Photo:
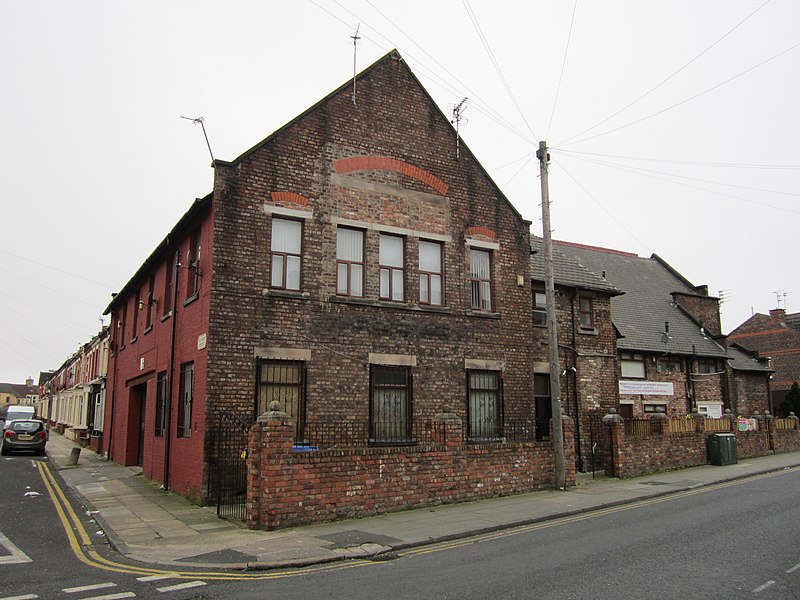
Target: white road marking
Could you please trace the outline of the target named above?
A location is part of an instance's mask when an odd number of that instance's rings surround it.
[[[757,588],[753,590],[753,593],[759,593],[764,590],[776,583],[774,580],[770,580],[765,583]]]
[[[800,563],[798,563],[786,571],[787,574],[793,573],[795,571],[799,569],[800,569]]]
[[[73,593],[89,591],[108,588],[117,586],[117,584],[112,582],[107,582],[105,583],[88,585],[70,588],[61,589],[64,593]]]
[[[4,547],[11,554],[8,556],[0,556],[0,564],[13,564],[28,563],[33,561],[29,557],[10,541],[7,537],[0,533],[0,545]]]
[[[34,600],[40,597],[37,596],[39,595],[33,594],[29,594],[27,595],[22,595],[10,597],[6,597],[0,598],[0,600]]]
[[[88,597],[81,600],[120,600],[126,598],[131,598],[136,596],[135,592],[122,592],[120,593],[112,594],[100,596]]]
[[[149,582],[167,579],[176,578],[171,575],[152,575],[150,576],[138,577],[136,581],[143,582]]]
[[[202,581],[194,581],[161,588],[157,588],[157,591],[162,592],[169,592],[183,590],[206,585],[206,583]]]

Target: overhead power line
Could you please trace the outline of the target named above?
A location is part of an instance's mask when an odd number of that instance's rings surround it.
[[[557,151],[561,154],[575,155],[580,156],[592,156],[637,161],[705,167],[732,168],[773,170],[800,170],[800,165],[761,164],[739,163],[726,163],[699,161],[693,161],[647,157],[629,156],[601,153],[581,151],[565,148],[553,147],[552,150]]]
[[[669,179],[669,177],[680,178],[681,176],[666,174],[663,176],[652,175],[652,171],[617,165],[608,162],[576,157],[572,157],[602,166],[608,167],[646,177],[694,189],[713,194],[738,200],[744,202],[793,214],[800,214],[800,211],[793,210],[788,208],[772,205],[765,203],[722,192]]]
[[[597,198],[568,171],[560,164],[554,161],[552,163],[560,168],[568,177],[616,223],[633,239],[651,254],[654,253],[648,249],[648,245],[640,239],[617,218],[612,212],[607,209],[601,201]]]
[[[468,0],[462,0],[462,3],[477,33],[479,38],[491,61],[501,81],[520,115],[528,130],[531,134],[538,144],[538,139],[529,124],[517,101],[515,96],[507,80],[503,74],[499,64],[492,51],[489,45],[488,40],[484,34],[476,16],[470,5]]]
[[[459,97],[469,96],[471,100],[471,107],[522,140],[532,145],[537,143],[531,139],[495,110],[476,93],[437,61],[433,57],[381,12],[375,10],[415,46],[417,47],[461,87],[457,87],[438,74],[423,61],[403,48],[402,52],[405,59],[414,62],[419,76],[427,78],[430,82],[449,94]],[[385,41],[388,46],[367,35],[361,30],[360,37],[387,53],[392,48],[402,48],[369,24],[362,16],[358,15],[337,1],[333,0],[336,5],[365,26],[373,31]],[[313,0],[309,0],[312,4],[350,29],[352,25]]]
[[[607,131],[566,143],[561,143],[561,145],[567,145],[580,143],[613,133],[650,119],[709,93],[770,62],[799,47],[800,47],[800,41],[792,46],[769,58],[705,90],[649,115]]]
[[[695,62],[737,29],[772,0],[766,0],[746,17],[740,21],[723,35],[688,62],[675,71],[660,82],[635,99],[601,121],[590,127],[574,135],[559,143],[564,145],[572,140],[581,136],[591,131],[625,111],[658,89],[688,67]]]
[[[567,40],[565,47],[560,74],[555,95],[552,109],[546,133],[546,139],[549,138],[550,129],[554,118],[562,81],[564,74],[573,27],[578,0],[575,0],[574,2]]]
[[[800,193],[786,192],[783,191],[752,187],[695,177],[681,175],[637,167],[626,166],[621,168],[626,168],[632,171],[637,171],[643,173],[650,173],[705,183],[759,192],[796,197],[800,197]],[[610,162],[576,156],[574,158],[600,165],[615,167],[620,166]]]

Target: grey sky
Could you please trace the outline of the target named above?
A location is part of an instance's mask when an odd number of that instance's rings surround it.
[[[100,329],[99,317],[114,291],[120,289],[193,201],[211,191],[212,170],[201,128],[179,116],[203,116],[215,157],[230,161],[353,76],[353,34],[360,23],[357,63],[359,71],[396,46],[445,113],[467,96],[461,135],[522,215],[534,222],[533,233],[541,234],[536,140],[546,139],[552,148],[551,191],[554,237],[649,255],[657,252],[695,284],[707,283],[712,294],[727,289],[722,328],[728,332],[752,314],[776,307],[776,290],[791,292],[780,305],[797,312],[800,300],[797,278],[800,180],[800,4],[793,0],[729,0],[502,2],[483,0],[411,1],[181,2],[0,1],[0,51],[4,57],[0,157],[2,245],[0,249],[0,381],[18,382],[59,365]]]

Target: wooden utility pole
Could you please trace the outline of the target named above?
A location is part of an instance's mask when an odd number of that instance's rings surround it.
[[[537,156],[540,161],[544,254],[545,270],[546,303],[550,372],[550,385],[552,420],[552,433],[554,453],[556,489],[566,489],[566,475],[561,412],[560,369],[558,350],[558,330],[556,316],[556,309],[550,215],[550,208],[548,178],[548,169],[549,157],[546,141],[540,141]]]

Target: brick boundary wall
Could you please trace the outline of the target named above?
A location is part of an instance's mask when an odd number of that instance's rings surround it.
[[[605,416],[604,423],[610,428],[612,464],[607,469],[608,474],[621,478],[631,478],[650,473],[708,464],[708,437],[718,432],[706,431],[703,415],[694,415],[695,432],[670,433],[666,422],[661,432],[643,436],[625,436],[624,420],[618,415],[614,414]],[[796,416],[794,429],[777,429],[771,416],[759,418],[759,429],[755,431],[738,431],[735,425],[735,417],[731,417],[733,421],[730,432],[736,435],[737,452],[740,459],[769,455],[774,453],[800,450],[800,431]]]
[[[366,447],[303,452],[293,452],[294,428],[290,417],[283,412],[271,411],[262,415],[250,430],[248,469],[247,528],[271,530],[313,523],[380,514],[385,512],[508,495],[553,487],[555,482],[553,446],[550,442],[467,444],[462,437],[462,424],[459,417],[450,413],[435,416],[441,425],[431,444],[407,447]],[[564,425],[564,443],[568,485],[575,485],[572,427]]]

